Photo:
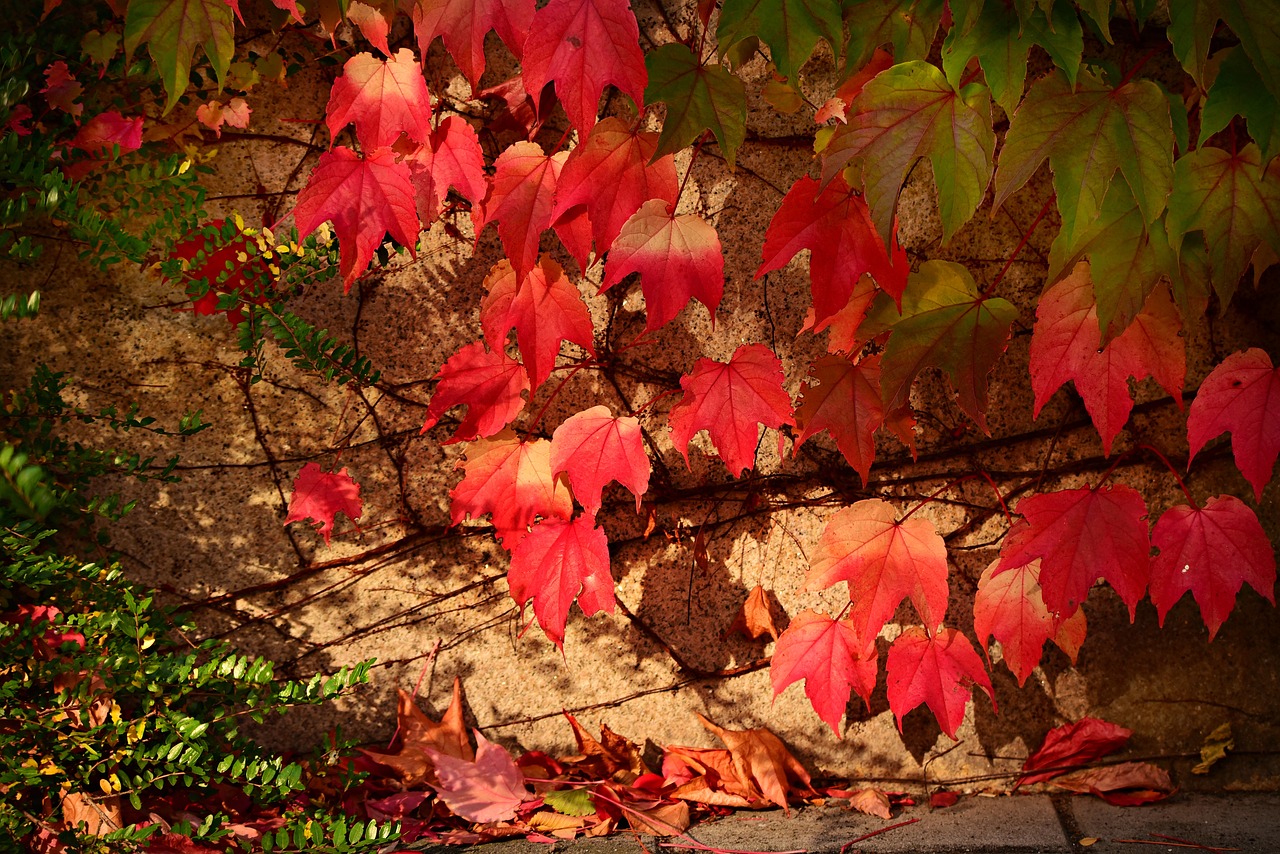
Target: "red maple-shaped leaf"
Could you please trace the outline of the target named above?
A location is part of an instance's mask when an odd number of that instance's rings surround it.
[[[81,149],[91,154],[108,155],[114,146],[118,146],[122,152],[137,150],[142,144],[143,117],[127,118],[117,111],[107,111],[94,116],[82,124],[70,143],[71,147]]]
[[[809,368],[810,378],[801,389],[803,401],[796,411],[795,416],[800,433],[794,447],[796,453],[807,438],[824,430],[828,431],[847,460],[859,473],[865,485],[875,452],[874,433],[885,420],[880,389],[880,354],[864,358],[856,363],[841,355],[829,355],[821,358]]]
[[[648,331],[655,330],[672,320],[691,299],[698,299],[714,315],[724,292],[724,259],[719,239],[712,225],[697,215],[674,215],[668,203],[659,198],[646,202],[625,224],[612,246],[606,265],[602,291],[614,286],[631,273],[638,272],[645,298]]]
[[[996,705],[993,688],[980,658],[966,637],[955,629],[942,628],[930,637],[922,627],[912,626],[903,631],[890,647],[886,661],[888,702],[901,730],[903,716],[923,702],[933,712],[943,732],[954,740],[958,729],[963,720],[966,705],[971,697],[971,684],[984,688],[995,709]]]
[[[1188,590],[1192,591],[1212,640],[1234,606],[1237,594],[1245,581],[1273,605],[1276,576],[1275,552],[1254,512],[1237,497],[1224,495],[1210,499],[1203,508],[1181,505],[1173,506],[1160,517],[1152,531],[1152,542],[1160,550],[1151,565],[1151,598],[1157,609],[1161,626],[1170,609]]]
[[[1260,500],[1263,489],[1270,478],[1280,449],[1280,369],[1274,369],[1269,355],[1261,349],[1253,348],[1229,356],[1213,370],[1201,385],[1191,406],[1188,419],[1189,463],[1209,440],[1226,431],[1232,431],[1232,447],[1236,465],[1254,489],[1255,497]]]
[[[570,519],[573,508],[572,497],[562,478],[555,476],[550,467],[550,441],[540,439],[522,443],[512,433],[506,432],[488,440],[480,440],[469,447],[467,460],[461,464],[465,469],[465,477],[451,492],[451,521],[455,526],[468,517],[475,519],[491,513],[496,538],[508,549],[514,548],[537,517]]]
[[[419,229],[414,200],[414,190],[408,165],[397,160],[395,153],[387,147],[368,152],[362,157],[350,149],[340,146],[323,154],[298,197],[294,215],[301,240],[327,220],[331,220],[339,242],[341,271],[346,292],[367,267],[388,233],[415,256]]]
[[[1005,539],[996,575],[1019,568],[1040,557],[1039,581],[1046,608],[1063,620],[1077,611],[1096,579],[1108,581],[1128,607],[1132,620],[1137,604],[1146,591],[1149,575],[1149,543],[1145,504],[1141,495],[1128,485],[1117,485],[1096,489],[1084,488],[1037,494],[1021,501],[1016,509],[1029,523],[1028,527],[1016,526]]]
[[[485,224],[495,221],[507,255],[518,276],[526,275],[537,264],[539,237],[551,225],[555,188],[567,151],[548,157],[536,142],[518,142],[501,152],[496,161],[491,194],[485,204]]]
[[[1048,732],[1040,748],[1030,755],[1024,763],[1023,774],[1017,781],[1016,786],[1033,784],[1051,779],[1072,766],[1084,765],[1123,748],[1132,735],[1132,731],[1119,725],[1097,718],[1085,717],[1074,723],[1060,726]],[[1051,771],[1039,771],[1047,768],[1060,769]]]
[[[632,492],[639,512],[643,494],[647,491],[651,469],[638,419],[628,416],[614,417],[606,405],[599,405],[573,415],[556,428],[552,438],[551,465],[554,474],[567,473],[575,496],[589,515],[595,515],[601,507],[601,492],[609,482],[616,480]]]
[[[428,747],[425,751],[434,763],[437,781],[433,786],[452,812],[468,821],[482,823],[508,820],[515,817],[517,808],[529,795],[524,786],[522,773],[509,753],[499,745],[491,743],[477,730],[473,730],[477,744],[474,762],[463,760]]]
[[[416,192],[415,196],[418,214],[423,223],[428,225],[439,216],[449,189],[454,189],[478,208],[484,201],[489,188],[484,169],[484,158],[476,131],[460,116],[447,116],[432,133],[427,140],[406,157]]]
[[[828,332],[827,352],[832,353],[856,354],[869,340],[861,334],[860,329],[869,309],[881,291],[869,275],[863,275],[856,282],[849,300],[844,307],[823,321],[816,322],[815,311],[812,305],[808,309],[801,331],[810,331],[816,335],[824,331]]]
[[[1181,405],[1181,388],[1185,375],[1185,344],[1177,311],[1166,289],[1153,290],[1144,307],[1126,330],[1103,349],[1088,263],[1081,262],[1072,273],[1041,296],[1030,349],[1030,364],[1036,417],[1061,384],[1072,379],[1100,435],[1105,453],[1109,455],[1114,439],[1128,420],[1133,403],[1128,381],[1153,376]]]
[[[615,609],[614,582],[611,573],[607,538],[603,529],[597,527],[594,514],[582,514],[572,521],[556,518],[544,519],[519,541],[512,553],[508,581],[512,597],[522,608],[532,597],[535,616],[540,626],[557,647],[562,649],[570,607],[576,599],[584,614],[613,613]]]
[[[816,179],[806,176],[798,180],[787,193],[766,231],[762,263],[756,273],[756,278],[784,266],[802,249],[811,249],[809,265],[815,321],[817,328],[847,305],[860,276],[868,274],[899,303],[906,285],[909,268],[906,253],[894,238],[894,250],[891,257],[871,220],[864,197],[850,188],[841,176],[822,188]]]
[[[760,343],[739,346],[727,364],[704,358],[697,361],[692,373],[681,377],[681,386],[685,394],[670,412],[669,419],[673,443],[688,462],[688,444],[695,434],[706,428],[713,444],[731,473],[736,477],[754,466],[755,452],[759,437],[758,425],[773,428],[793,424],[791,401],[782,386],[783,377],[780,359],[771,351]]]
[[[438,382],[428,407],[422,433],[434,427],[447,410],[458,405],[466,405],[468,409],[466,416],[446,444],[491,436],[499,432],[515,418],[526,402],[521,394],[530,390],[529,380],[521,363],[510,358],[500,349],[488,351],[483,342],[473,342],[464,346],[447,360],[435,377]]]
[[[444,45],[473,88],[477,87],[485,69],[484,39],[488,30],[494,30],[517,58],[521,56],[524,41],[531,28],[535,6],[534,0],[413,0],[411,16],[421,56],[426,57],[431,43],[437,36],[442,37]]]
[[[1022,685],[1041,660],[1045,641],[1053,638],[1074,662],[1086,630],[1086,618],[1082,609],[1065,620],[1059,620],[1049,613],[1039,586],[1040,563],[1037,559],[998,575],[996,571],[1000,562],[998,558],[989,565],[980,578],[974,601],[974,632],[982,642],[993,635],[1001,644],[1003,659]]]
[[[806,610],[799,614],[777,640],[770,667],[770,675],[775,699],[791,683],[804,679],[806,694],[818,715],[840,737],[839,724],[854,689],[868,705],[877,679],[877,665],[874,647],[860,641],[854,625],[848,620],[838,621],[821,612]]]
[[[842,581],[847,582],[852,608],[849,618],[860,638],[874,639],[905,597],[910,598],[925,625],[936,627],[945,619],[948,597],[946,546],[932,523],[921,516],[899,521],[893,506],[877,498],[858,502],[834,515],[827,523],[812,558],[804,590],[822,590]]]
[[[479,315],[486,339],[495,352],[503,348],[509,329],[515,328],[517,342],[531,381],[535,390],[550,375],[563,340],[576,343],[594,357],[593,329],[590,315],[577,288],[570,282],[559,265],[549,257],[545,257],[523,278],[518,277],[510,262],[504,259],[495,265],[483,283],[488,290]]]
[[[609,116],[593,127],[586,141],[574,148],[565,163],[556,191],[553,219],[558,220],[575,206],[585,205],[592,227],[597,254],[601,255],[609,249],[627,221],[647,200],[660,199],[674,205],[679,191],[674,159],[669,155],[650,163],[657,148],[657,135],[629,126],[618,118]]]
[[[555,89],[572,125],[583,134],[595,124],[601,94],[606,85],[613,84],[630,97],[638,109],[642,108],[647,77],[643,53],[640,48],[638,24],[627,0],[552,0],[536,13],[523,49],[523,77],[527,91],[535,96],[550,82],[555,81]]]
[[[430,98],[421,69],[411,50],[404,48],[385,61],[367,52],[355,55],[344,64],[343,72],[333,83],[326,111],[326,123],[333,138],[348,124],[355,123],[357,139],[366,151],[391,146],[403,132],[418,142],[426,142],[431,133],[431,113]]]
[[[336,472],[324,472],[317,463],[311,462],[303,466],[294,481],[294,493],[290,500],[285,525],[298,521],[312,520],[328,545],[334,528],[336,514],[342,512],[356,523],[362,514],[362,500],[360,496],[360,485],[349,475],[346,467]]]

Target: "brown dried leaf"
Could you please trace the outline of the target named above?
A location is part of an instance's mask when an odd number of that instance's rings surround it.
[[[365,748],[359,748],[369,758],[396,771],[408,789],[435,781],[434,766],[426,750],[431,749],[461,760],[474,761],[474,753],[468,740],[463,715],[463,694],[460,679],[455,678],[451,702],[438,724],[424,714],[409,693],[400,689],[397,713],[400,748],[396,753],[386,753]]]
[[[101,836],[121,828],[123,821],[119,796],[115,795],[107,797],[92,797],[79,792],[70,792],[62,796],[61,805],[63,821],[68,828],[73,828],[82,823],[85,825],[85,832],[91,836]]]
[[[644,764],[639,747],[634,743],[612,731],[605,725],[601,724],[601,740],[597,740],[577,722],[573,715],[565,712],[565,716],[573,729],[577,747],[582,759],[569,758],[563,761],[573,764],[584,764],[596,766],[592,773],[593,776],[622,777],[621,781],[629,783],[649,770]]]
[[[754,784],[768,801],[787,809],[787,795],[792,792],[811,792],[810,775],[789,751],[780,739],[766,728],[759,728],[737,731],[722,728],[698,713],[700,722],[724,743],[731,753],[739,778]]]
[[[729,633],[737,631],[752,639],[758,639],[767,634],[776,641],[780,633],[773,618],[768,593],[762,586],[756,585],[751,591],[730,628]]]
[[[1143,804],[1165,799],[1176,791],[1169,774],[1161,768],[1142,762],[1128,762],[1115,765],[1081,771],[1053,779],[1050,784],[1075,792],[1096,795],[1114,806],[1129,806]]]
[[[670,836],[683,833],[692,824],[688,804],[681,800],[674,803],[664,804],[648,809],[628,812],[627,817],[632,829],[638,833],[656,836]]]
[[[848,793],[849,803],[849,808],[870,815],[876,816],[886,820],[891,818],[891,805],[888,795],[881,791],[871,788],[858,789]]]

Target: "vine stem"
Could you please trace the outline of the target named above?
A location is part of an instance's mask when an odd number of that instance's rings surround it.
[[[900,525],[906,522],[914,513],[935,500],[939,495],[953,488],[966,481],[979,477],[984,478],[992,488],[1006,516],[1012,525],[1012,517],[998,488],[991,477],[983,469],[978,472],[965,475],[940,487],[923,500],[910,509],[896,524]]]
[[[598,365],[598,361],[594,359],[588,359],[581,362],[572,369],[563,379],[544,403],[542,407],[528,429],[527,433],[532,433],[537,427],[551,404],[569,381],[579,372],[588,367]]]
[[[671,207],[672,214],[678,209],[679,203],[688,182],[692,174],[693,168],[704,144],[705,134],[697,142],[694,147],[692,155],[684,176],[682,180],[675,200]]]
[[[1187,500],[1188,504],[1194,508],[1200,509],[1198,504],[1192,497],[1183,479],[1176,469],[1162,452],[1150,444],[1143,443],[1137,447],[1147,450],[1156,455],[1165,465],[1170,470]]]
[[[1056,194],[1051,194],[1048,198],[1026,232],[1022,235],[1021,239],[1007,260],[1004,266],[992,282],[984,291],[982,295],[984,299],[994,292],[1020,253],[1024,249],[1033,233],[1046,215],[1056,199]]]

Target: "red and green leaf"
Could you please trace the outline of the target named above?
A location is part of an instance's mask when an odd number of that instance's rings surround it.
[[[800,68],[810,57],[819,40],[826,40],[838,54],[843,40],[843,25],[840,0],[736,0],[724,4],[720,14],[716,34],[720,52],[722,56],[740,42],[755,37],[769,46],[771,59],[781,75],[796,83]]]
[[[795,454],[807,438],[825,430],[832,436],[841,452],[866,484],[875,453],[874,433],[885,420],[880,389],[880,369],[881,355],[866,356],[857,362],[839,355],[828,355],[813,363],[809,370],[810,377],[801,389],[802,401],[794,413],[799,432],[794,447]]]
[[[125,17],[124,42],[127,63],[139,47],[144,43],[158,70],[166,93],[165,114],[171,110],[189,86],[192,62],[197,49],[203,50],[209,61],[219,82],[224,80],[235,50],[233,10],[226,0],[130,0]]]
[[[651,103],[666,102],[667,109],[655,156],[662,156],[685,149],[710,129],[718,143],[727,163],[733,167],[737,151],[745,139],[747,104],[745,87],[742,80],[721,65],[702,62],[683,44],[669,43],[651,52],[645,58],[649,81],[644,98]]]

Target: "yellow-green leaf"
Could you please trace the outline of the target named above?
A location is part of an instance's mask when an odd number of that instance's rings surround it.
[[[650,103],[661,101],[667,103],[667,113],[652,162],[687,147],[707,129],[714,134],[730,167],[734,164],[737,150],[745,139],[746,93],[742,81],[719,64],[702,64],[686,46],[671,42],[646,55],[646,66],[649,78],[644,97]]]
[[[171,110],[188,86],[194,53],[199,47],[208,58],[220,85],[224,79],[234,53],[233,12],[225,0],[130,0],[126,13],[124,40],[126,53],[130,58],[141,44],[146,43],[148,51],[156,65],[166,92],[165,113]]]

